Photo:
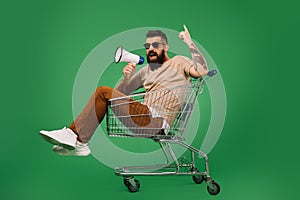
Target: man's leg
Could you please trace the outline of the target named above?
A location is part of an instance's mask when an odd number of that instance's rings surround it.
[[[78,116],[71,124],[68,129],[66,129],[55,131],[42,131],[40,132],[42,136],[46,136],[46,140],[54,144],[56,144],[59,146],[54,146],[54,151],[62,155],[77,155],[81,153],[80,148],[87,150],[84,154],[89,154],[90,152],[87,145],[88,142],[91,138],[99,124],[101,123],[106,113],[108,99],[114,98],[125,97],[126,95],[112,88],[103,86],[97,88],[82,111]],[[122,98],[114,102],[123,105],[112,108],[116,116],[128,116],[131,120],[122,121],[126,125],[132,127],[151,127],[149,128],[160,126],[161,128],[161,120],[158,124],[156,119],[155,121],[151,116],[151,114],[147,106],[133,100],[129,98]],[[63,137],[63,140],[60,138]],[[66,146],[66,142],[68,145]]]
[[[107,103],[109,99],[111,99],[113,95],[116,95],[125,96],[125,95],[119,92],[118,92],[112,88],[104,86],[99,86],[90,98],[88,102],[82,111],[77,117],[71,124],[69,127],[72,130],[78,135],[78,140],[84,142],[82,143],[87,143],[91,138],[99,124],[101,123],[105,115],[107,107]]]

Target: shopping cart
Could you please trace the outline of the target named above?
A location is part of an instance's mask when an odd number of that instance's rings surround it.
[[[130,192],[137,192],[140,187],[140,182],[133,176],[162,175],[191,175],[193,180],[196,184],[200,184],[205,180],[208,192],[212,195],[217,195],[220,191],[220,186],[210,177],[208,156],[204,153],[192,146],[184,142],[188,123],[195,103],[199,94],[203,93],[204,84],[208,78],[213,76],[218,72],[215,70],[211,70],[206,78],[191,79],[190,84],[172,88],[168,88],[153,92],[133,94],[125,97],[113,98],[109,100],[107,112],[107,132],[110,137],[120,137],[143,138],[151,139],[159,144],[166,158],[166,163],[157,165],[145,166],[135,166],[119,167],[115,168],[115,174],[119,176],[123,176],[124,183]],[[184,158],[178,160],[170,144],[178,144],[189,150],[192,158],[188,160]],[[142,111],[140,115],[129,111],[127,114],[117,112],[125,107],[130,111],[130,105],[137,102],[148,106],[149,112]],[[200,158],[204,158],[205,162],[205,170],[201,171],[196,167],[195,154]],[[166,110],[164,103],[168,105]]]

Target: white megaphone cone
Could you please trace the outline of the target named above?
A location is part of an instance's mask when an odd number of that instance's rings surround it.
[[[143,64],[144,62],[144,58],[141,56],[133,54],[125,50],[123,47],[119,46],[116,51],[115,54],[115,63],[124,62],[129,62],[137,64]]]

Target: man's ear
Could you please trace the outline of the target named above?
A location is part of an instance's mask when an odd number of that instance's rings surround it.
[[[164,46],[164,50],[168,51],[169,47],[168,44],[165,44]]]

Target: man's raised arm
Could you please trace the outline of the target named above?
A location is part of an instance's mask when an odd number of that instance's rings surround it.
[[[179,34],[179,38],[181,38],[187,45],[190,50],[193,60],[194,64],[194,68],[191,68],[189,74],[194,77],[198,77],[202,76],[207,75],[208,71],[207,64],[201,53],[197,47],[192,40],[189,32],[186,26],[184,24],[184,31],[181,31]]]

